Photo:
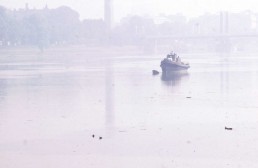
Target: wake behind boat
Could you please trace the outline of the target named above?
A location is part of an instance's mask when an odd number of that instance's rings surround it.
[[[176,53],[170,52],[172,53],[168,54],[166,58],[162,60],[160,66],[162,70],[163,73],[173,72],[186,70],[191,67],[190,66],[189,63],[186,63],[182,62],[180,57],[175,54]]]

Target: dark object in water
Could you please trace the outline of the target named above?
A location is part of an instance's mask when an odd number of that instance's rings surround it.
[[[101,138],[103,137],[99,137],[99,140],[103,139]]]
[[[187,97],[185,98],[192,98],[189,96]]]
[[[93,133],[92,137],[94,138],[95,136]]]
[[[233,130],[233,128],[227,127],[225,127],[225,130]]]
[[[152,74],[154,75],[158,75],[159,73],[160,72],[156,70],[152,70]]]

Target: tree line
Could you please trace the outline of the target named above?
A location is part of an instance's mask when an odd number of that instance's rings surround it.
[[[43,9],[31,9],[9,10],[1,6],[0,7],[0,45],[4,46],[7,45],[36,45],[41,48],[44,48],[48,46],[53,44],[76,43],[82,42],[85,39],[99,39],[105,35],[105,25],[103,20],[86,20],[80,21],[79,14],[75,11],[68,7],[64,6],[54,9],[49,9],[46,7]]]
[[[182,36],[205,35],[218,35],[220,32],[220,14],[206,14],[196,18],[188,19],[184,16],[180,14],[172,15],[165,15],[155,18],[136,16],[128,16],[122,19],[118,24],[114,25],[110,32],[103,19],[86,19],[81,21],[78,13],[74,10],[66,6],[62,6],[54,9],[49,9],[47,6],[42,9],[28,9],[10,10],[0,5],[0,46],[6,46],[31,45],[35,45],[42,49],[51,45],[68,44],[98,44],[108,43],[118,45],[135,45],[140,44],[150,37],[157,36]],[[229,14],[229,26],[228,30],[231,34],[252,33],[258,31],[257,27],[252,26],[253,24],[252,18],[258,15],[248,12],[243,12],[241,13]]]

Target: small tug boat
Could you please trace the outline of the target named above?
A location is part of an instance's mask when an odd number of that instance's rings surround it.
[[[172,53],[168,54],[166,58],[162,60],[160,66],[161,68],[163,73],[173,72],[182,71],[186,71],[189,67],[190,69],[190,67],[189,63],[186,63],[182,62],[180,57],[175,54],[176,53],[170,52]]]

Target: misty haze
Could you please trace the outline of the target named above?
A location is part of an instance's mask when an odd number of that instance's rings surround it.
[[[208,168],[258,168],[258,138],[258,51],[258,4],[251,0],[242,1],[184,0],[179,2],[164,0],[121,1],[107,0],[92,2],[72,1],[68,0],[63,2],[55,1],[46,2],[3,0],[0,4],[0,168],[128,168],[142,167],[155,168]]]

